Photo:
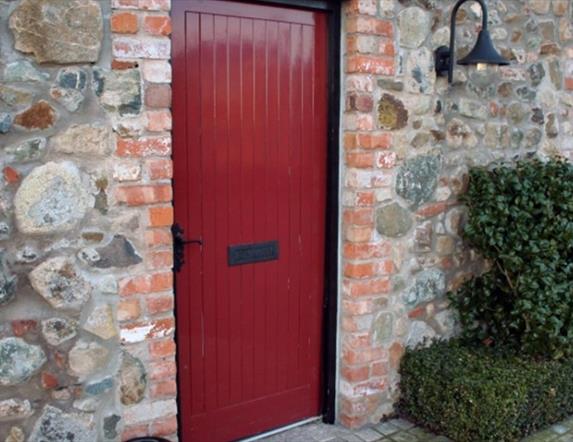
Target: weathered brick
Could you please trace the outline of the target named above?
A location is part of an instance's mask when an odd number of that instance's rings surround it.
[[[141,312],[140,301],[137,299],[123,299],[118,303],[117,312],[117,316],[119,321],[128,321],[136,319],[140,317]]]
[[[173,165],[172,160],[168,159],[152,159],[146,161],[145,166],[146,172],[149,179],[154,180],[171,179],[173,175]]]
[[[173,250],[168,250],[166,251],[157,251],[149,252],[146,258],[148,268],[153,270],[168,269],[172,268],[173,264]]]
[[[129,12],[114,12],[111,17],[111,28],[112,32],[116,33],[127,34],[133,34],[137,33],[138,29],[138,17],[135,13]]]
[[[171,339],[165,340],[153,341],[149,342],[148,346],[150,355],[152,359],[158,359],[170,356],[174,356],[176,349],[175,342]]]
[[[146,38],[138,37],[117,36],[112,39],[112,50],[113,56],[120,59],[125,58],[131,59],[135,58],[154,59],[162,59],[166,60],[170,58],[171,50],[171,44],[170,39],[161,37],[148,37]]]
[[[173,311],[174,305],[174,298],[172,294],[159,294],[161,295],[148,296],[145,298],[146,308],[148,315],[153,316],[162,313]]]
[[[154,110],[146,112],[147,122],[147,130],[151,132],[157,132],[170,131],[172,128],[172,119],[171,112],[167,109],[160,110]]]
[[[130,206],[136,206],[159,203],[166,202],[170,202],[172,199],[172,189],[170,185],[143,185],[139,186],[120,187],[116,189],[115,196],[117,202],[126,204]]]
[[[142,72],[144,80],[151,83],[170,83],[172,78],[172,72],[171,65],[168,61],[160,60],[144,60],[142,63]]]
[[[168,397],[175,396],[177,392],[177,385],[175,379],[169,379],[165,380],[161,380],[151,384],[150,392],[153,399],[163,398]]]
[[[382,20],[366,16],[359,15],[349,17],[346,22],[346,31],[349,33],[359,33],[372,34],[392,38],[394,33],[392,21],[386,20]]]
[[[142,294],[166,291],[171,289],[173,284],[173,275],[171,271],[167,272],[163,272],[151,274],[128,277],[119,282],[119,292],[121,296],[128,296],[136,294]]]
[[[144,20],[143,29],[148,33],[152,35],[156,35],[167,36],[171,34],[172,30],[171,20],[169,16],[159,15],[145,15]]]
[[[177,416],[173,415],[173,416],[163,418],[155,421],[151,423],[150,428],[150,434],[155,437],[164,436],[168,436],[173,434],[177,432]]]
[[[145,233],[145,241],[147,246],[149,247],[172,246],[172,232],[168,229],[155,228],[153,229],[148,229]],[[150,210],[158,209],[156,208],[151,208]],[[169,211],[172,213],[172,210]],[[171,216],[172,220],[172,214]]]
[[[145,90],[145,105],[151,108],[168,108],[171,106],[172,90],[170,84],[147,84]]]
[[[133,323],[122,325],[120,329],[120,335],[122,343],[129,344],[140,342],[150,339],[161,338],[173,335],[175,328],[175,323],[173,318],[165,318],[163,319],[151,320],[144,322]]]
[[[151,137],[135,139],[117,137],[116,154],[122,157],[141,157],[157,155],[160,156],[168,156],[171,152],[171,136],[164,136],[160,137]]]
[[[174,216],[172,207],[153,207],[149,209],[149,225],[152,227],[167,227],[172,225],[174,220],[173,216]]]
[[[367,73],[379,75],[392,76],[395,72],[395,62],[393,58],[385,56],[350,55],[352,56],[347,57],[347,63],[346,65],[348,73]]]

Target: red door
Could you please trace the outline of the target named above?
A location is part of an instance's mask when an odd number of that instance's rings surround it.
[[[178,0],[173,2],[175,216],[188,238],[202,241],[185,245],[185,264],[176,277],[179,377],[182,431],[184,442],[230,441],[320,414],[321,333],[324,268],[324,246],[327,124],[326,23],[324,14],[298,9],[215,0]]]

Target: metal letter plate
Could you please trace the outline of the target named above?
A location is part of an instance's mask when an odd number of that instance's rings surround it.
[[[233,245],[228,247],[228,265],[233,266],[275,260],[279,259],[279,246],[278,241],[270,241],[251,244]]]

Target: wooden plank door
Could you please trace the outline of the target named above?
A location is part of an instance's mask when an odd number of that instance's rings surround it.
[[[178,0],[173,2],[175,221],[183,227],[186,238],[202,241],[185,246],[185,264],[176,277],[178,357],[180,408],[183,440],[203,442],[230,441],[320,414],[322,304],[323,298],[327,132],[326,19],[322,13],[290,8],[215,0]]]

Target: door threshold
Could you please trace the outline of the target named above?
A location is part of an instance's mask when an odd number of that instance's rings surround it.
[[[247,438],[238,440],[237,442],[251,442],[255,441],[281,433],[313,422],[319,421],[322,419],[322,415],[306,419],[276,429]]]

